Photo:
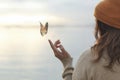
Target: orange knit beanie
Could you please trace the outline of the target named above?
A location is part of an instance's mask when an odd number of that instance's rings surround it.
[[[96,7],[95,12],[94,14],[97,20],[101,20],[100,21],[105,23],[113,27],[120,29],[120,0],[105,0],[101,1]]]

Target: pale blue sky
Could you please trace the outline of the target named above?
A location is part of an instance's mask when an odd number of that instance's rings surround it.
[[[95,5],[101,0],[0,0],[0,24],[3,25],[9,25],[13,24],[18,25],[30,24],[34,25],[38,23],[39,21],[44,22],[48,21],[50,23],[53,25],[85,25],[92,24],[94,21],[94,16],[93,16]]]

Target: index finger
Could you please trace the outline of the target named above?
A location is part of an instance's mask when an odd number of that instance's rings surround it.
[[[48,40],[52,49],[54,50],[52,51],[56,51],[56,49],[54,45],[51,40]]]

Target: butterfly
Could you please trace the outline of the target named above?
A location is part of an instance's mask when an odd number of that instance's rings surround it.
[[[40,21],[40,32],[42,36],[46,35],[48,31],[48,22],[46,22],[45,27]]]

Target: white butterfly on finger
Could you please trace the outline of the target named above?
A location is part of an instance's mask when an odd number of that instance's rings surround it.
[[[48,31],[48,22],[46,22],[45,27],[40,21],[40,32],[42,36],[46,35]]]

